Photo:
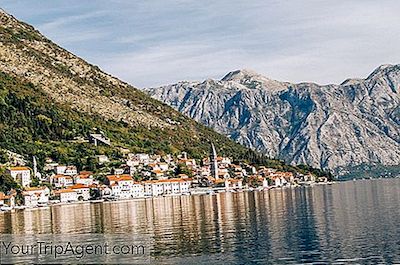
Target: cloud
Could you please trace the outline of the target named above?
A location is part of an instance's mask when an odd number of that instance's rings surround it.
[[[59,4],[49,0],[45,0],[34,3],[28,0],[14,1],[0,1],[7,11],[34,25],[54,41],[113,74],[139,87],[159,85],[184,80],[200,80],[211,77],[216,78],[222,77],[228,71],[241,68],[250,68],[275,79],[298,82],[303,81],[312,81],[320,83],[339,83],[347,77],[365,77],[378,65],[386,63],[400,63],[400,54],[398,48],[400,41],[400,17],[397,13],[400,8],[400,2],[396,0],[373,1],[369,0],[257,0],[251,1],[205,0],[201,1],[185,0],[123,1],[119,0],[107,1],[72,0]]]

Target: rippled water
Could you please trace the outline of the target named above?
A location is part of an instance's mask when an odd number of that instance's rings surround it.
[[[55,206],[47,209],[34,210],[0,214],[0,233],[31,234],[58,233],[62,234],[83,233],[129,233],[151,238],[153,261],[164,264],[187,263],[241,264],[252,263],[267,264],[316,263],[357,264],[400,263],[400,179],[382,179],[378,180],[352,181],[328,185],[287,189],[278,189],[262,192],[222,193],[215,195],[164,197],[135,201]]]

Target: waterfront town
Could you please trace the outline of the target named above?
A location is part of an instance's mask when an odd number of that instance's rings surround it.
[[[286,187],[294,187],[302,185],[312,185],[318,182],[327,182],[327,178],[318,178],[311,174],[302,174],[290,172],[284,172],[262,166],[257,167],[244,163],[233,163],[231,158],[218,156],[215,147],[211,144],[210,155],[199,161],[188,157],[187,153],[183,152],[175,158],[171,155],[153,155],[142,153],[128,153],[120,167],[112,169],[109,174],[97,175],[89,171],[78,171],[76,165],[62,165],[51,159],[47,159],[43,169],[47,173],[42,175],[38,172],[35,158],[33,158],[33,169],[26,166],[11,166],[6,168],[6,172],[21,188],[19,195],[15,189],[5,192],[0,192],[0,209],[4,211],[28,208],[43,207],[53,204],[61,204],[85,202],[96,202],[144,198],[159,196],[176,196],[200,194],[214,194],[218,192],[238,192],[248,190],[261,190]],[[98,156],[98,163],[104,163],[108,161],[107,155]],[[36,185],[32,185],[35,178]]]

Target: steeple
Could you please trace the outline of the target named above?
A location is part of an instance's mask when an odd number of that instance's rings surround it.
[[[37,163],[36,158],[37,157],[33,156],[33,173],[34,177],[37,177],[37,172],[38,174],[37,169]]]
[[[218,170],[217,155],[215,147],[213,143],[211,143],[211,152],[210,157],[211,175],[216,179],[218,179]]]

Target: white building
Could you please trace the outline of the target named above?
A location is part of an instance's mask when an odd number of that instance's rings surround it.
[[[116,198],[120,198],[125,199],[134,197],[135,192],[134,191],[134,190],[137,192],[138,189],[135,185],[135,189],[134,188],[134,184],[136,184],[131,176],[127,175],[109,175],[111,176],[107,176],[107,184],[111,186],[110,187],[112,191],[112,195],[116,197]]]
[[[94,183],[93,174],[92,176],[91,172],[85,173],[87,172],[80,172],[80,174],[75,177],[75,183],[77,184],[81,184],[89,186],[93,184]]]
[[[120,175],[124,174],[124,170],[125,172],[124,168],[116,168],[113,170],[115,175]]]
[[[85,201],[90,199],[90,189],[87,185],[81,184],[76,184],[72,186],[69,188],[76,192],[77,196],[77,199],[81,201],[84,200],[86,200]]]
[[[14,191],[8,194],[7,195],[2,192],[0,192],[0,207],[6,206],[7,207],[14,207],[15,205],[15,198],[16,192]]]
[[[167,171],[169,167],[168,168],[168,164],[164,162],[160,162],[159,164],[158,162],[158,166],[161,171]]]
[[[97,155],[96,157],[99,164],[109,163],[107,162],[109,162],[109,158],[105,155]]]
[[[63,187],[72,186],[73,184],[73,180],[71,176],[61,175],[56,175],[52,177],[52,183],[55,187],[59,188]]]
[[[54,192],[55,196],[59,198],[60,202],[71,202],[78,201],[78,195],[76,191],[72,189],[62,189]]]
[[[262,184],[263,188],[268,188],[269,186],[268,180],[265,178],[263,178],[263,180]]]
[[[29,187],[24,190],[22,194],[24,198],[24,205],[28,207],[35,207],[39,205],[44,205],[48,204],[50,191],[48,187]]]
[[[59,165],[55,166],[55,171],[56,175],[63,175],[65,173],[67,166],[63,165]]]
[[[64,175],[70,176],[74,176],[77,175],[77,167],[75,166],[67,166],[65,170]]]
[[[144,185],[138,182],[135,182],[132,187],[132,197],[144,197]]]
[[[144,194],[147,196],[156,196],[172,194],[179,194],[188,193],[190,189],[191,182],[192,180],[188,178],[187,179],[173,178],[175,179],[156,180],[143,182],[144,186]]]
[[[143,164],[147,165],[149,162],[150,158],[148,154],[144,154],[140,153],[139,154],[135,154],[134,157],[135,160],[137,160],[142,164]]]
[[[275,180],[275,186],[277,187],[281,187],[287,184],[288,183],[286,179],[283,177],[276,177]]]
[[[26,167],[10,167],[9,169],[8,167],[7,173],[18,183],[23,187],[26,187],[30,185],[31,183],[31,173],[30,168]]]
[[[225,179],[225,187],[227,190],[242,189],[243,185],[242,184],[242,179]]]

